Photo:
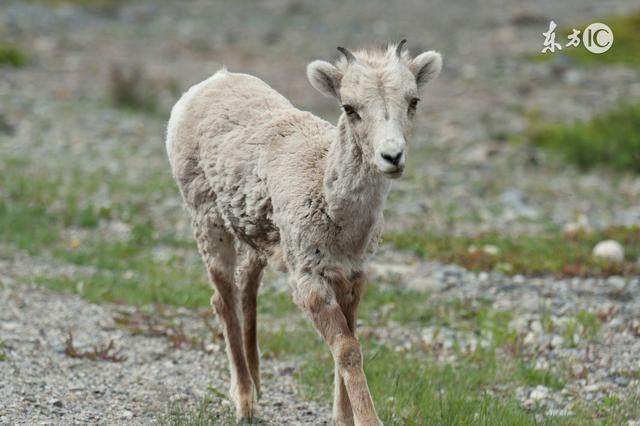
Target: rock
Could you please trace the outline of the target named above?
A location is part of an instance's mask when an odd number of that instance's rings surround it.
[[[418,291],[429,292],[434,292],[442,289],[443,287],[442,283],[438,280],[432,277],[417,277],[407,282],[407,288]]]
[[[557,335],[554,335],[551,340],[551,346],[554,348],[560,348],[564,342],[564,340],[561,336]]]
[[[484,253],[494,256],[499,254],[500,253],[500,249],[496,246],[487,244],[489,245],[484,245],[482,249]]]
[[[574,377],[579,378],[586,378],[588,372],[583,365],[579,364],[575,364],[571,367],[571,371]]]
[[[586,215],[582,214],[579,214],[574,222],[569,222],[564,225],[563,228],[564,233],[569,235],[577,233],[581,231],[589,231],[591,228],[589,221]]]
[[[630,384],[631,380],[631,379],[625,376],[619,376],[615,377],[614,381],[617,385],[622,387],[626,387]]]
[[[593,250],[593,255],[595,258],[609,261],[619,263],[624,260],[624,249],[621,244],[614,240],[605,240],[596,244]]]
[[[52,405],[56,407],[61,408],[63,407],[63,405],[62,401],[56,398],[52,398],[47,402]]]
[[[547,387],[540,385],[538,385],[535,389],[530,392],[529,398],[535,401],[539,401],[548,397],[549,395],[549,391]]]

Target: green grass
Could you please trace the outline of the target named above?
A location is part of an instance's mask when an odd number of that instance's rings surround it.
[[[565,384],[562,379],[558,377],[558,375],[548,370],[543,370],[537,369],[528,363],[521,362],[518,371],[519,378],[525,383],[530,386],[536,386],[541,385],[555,390],[559,390],[563,389]]]
[[[438,365],[430,357],[419,353],[414,356],[399,353],[390,348],[364,339],[365,369],[370,389],[383,424],[421,425],[425,424],[535,424],[535,416],[524,411],[512,400],[495,396],[493,389],[503,372],[492,353],[486,352],[454,365]],[[298,373],[298,378],[311,396],[329,403],[333,376],[333,367],[331,357],[325,354],[306,362]]]
[[[29,0],[35,3],[39,3],[44,5],[56,7],[63,6],[75,6],[84,8],[88,10],[110,15],[115,14],[120,7],[126,3],[125,0]]]
[[[11,67],[18,68],[26,65],[28,61],[28,57],[26,53],[17,46],[13,44],[6,43],[0,42],[0,67]]]
[[[640,255],[640,227],[613,227],[589,233],[579,232],[569,235],[557,233],[512,236],[493,233],[464,237],[435,235],[412,232],[406,232],[387,235],[384,239],[399,249],[411,251],[418,255],[448,263],[454,263],[474,271],[500,271],[509,274],[539,275],[550,274],[564,277],[569,276],[605,276],[615,274],[638,274],[638,269],[634,262]],[[621,264],[612,264],[596,260],[592,256],[592,250],[596,243],[605,239],[616,239],[626,248],[626,261]],[[490,245],[497,248],[497,254],[483,248]]]
[[[49,257],[61,262],[86,267],[89,271],[67,276],[35,276],[26,279],[56,290],[74,292],[93,302],[113,302],[141,305],[154,303],[195,308],[208,306],[211,293],[200,258],[190,237],[178,235],[153,222],[150,206],[175,192],[176,188],[167,172],[148,172],[143,180],[99,169],[84,173],[75,167],[43,168],[19,158],[3,157],[0,161],[3,189],[0,193],[0,243],[35,255]],[[453,300],[430,303],[429,295],[406,289],[371,285],[366,292],[360,311],[367,376],[384,424],[535,424],[535,412],[528,412],[518,406],[512,395],[514,387],[543,385],[561,390],[565,379],[551,370],[535,370],[520,345],[520,336],[508,326],[513,317],[512,312],[495,310],[484,300]],[[319,399],[329,405],[334,367],[329,351],[303,315],[299,313],[286,292],[262,291],[259,302],[260,315],[269,320],[261,323],[260,342],[265,359],[293,357],[300,361],[295,375],[307,397]],[[399,351],[370,337],[373,330],[395,322],[418,332],[423,327],[447,328],[465,336],[474,336],[489,343],[470,350],[454,345],[455,360],[442,362],[433,347],[415,347]],[[232,414],[212,403],[222,395],[209,395],[196,410],[174,405],[162,420],[162,424],[226,424],[232,422]],[[598,318],[586,311],[576,315],[559,333],[597,333]],[[443,238],[436,244],[455,244],[455,250],[468,249],[468,244],[496,244],[502,253],[523,239],[499,241],[496,235],[468,241]],[[393,236],[394,243],[423,254],[431,252],[433,242],[430,238],[407,234]],[[130,236],[111,240],[100,233],[101,225],[111,221],[123,222],[130,226]],[[605,231],[630,247],[630,256],[637,256],[638,230],[620,229]],[[568,242],[554,240],[551,246],[538,241],[543,258],[556,259],[558,246]],[[573,252],[597,236],[577,235],[568,241]],[[95,200],[93,193],[107,190],[110,203],[106,205]],[[612,399],[601,409],[607,414],[618,402]],[[153,255],[159,247],[167,251],[166,257]],[[587,409],[580,419],[589,419],[594,415]],[[516,251],[519,257],[529,255],[526,250]],[[185,214],[179,211],[167,214]]]
[[[212,408],[212,403],[217,399],[225,396],[213,388],[210,388],[208,393],[195,408],[186,408],[179,404],[173,404],[169,409],[167,413],[159,419],[159,424],[163,426],[201,426],[236,425],[235,417],[231,407],[222,410],[216,409],[215,412]]]
[[[542,147],[560,155],[567,161],[575,164],[582,169],[589,169],[597,166],[605,167],[614,171],[640,173],[640,101],[622,105],[612,110],[596,116],[587,121],[578,121],[571,123],[549,123],[536,119],[532,119],[524,136],[525,140],[532,144]]]
[[[6,361],[7,359],[8,358],[6,352],[5,354],[6,346],[5,342],[1,339],[0,340],[0,362]]]
[[[610,27],[614,36],[614,43],[608,51],[602,54],[594,54],[588,51],[582,44],[577,48],[566,48],[562,51],[567,55],[581,64],[592,65],[600,65],[623,64],[635,67],[640,67],[640,10],[629,14],[607,17],[593,21],[602,22]],[[588,22],[575,28],[582,31],[592,22]],[[571,33],[571,30],[567,30],[566,33]]]
[[[562,50],[544,54],[539,51],[528,58],[538,61],[548,61],[566,58],[578,65],[583,67],[621,65],[637,68],[640,67],[640,9],[625,15],[617,15],[599,18],[586,22],[577,22],[560,29],[556,29],[556,41],[562,45]],[[595,54],[588,51],[582,41],[583,32],[592,22],[600,22],[609,26],[613,32],[614,38],[613,44],[609,50],[601,54]],[[566,47],[565,45],[568,41],[568,36],[572,33],[574,28],[580,31],[580,45],[576,47]]]

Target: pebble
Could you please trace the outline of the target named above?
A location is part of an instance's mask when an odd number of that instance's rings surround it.
[[[538,401],[547,398],[549,395],[549,390],[546,386],[538,385],[535,389],[531,391],[530,396],[529,394],[531,400]]]
[[[624,261],[624,249],[622,245],[618,242],[614,240],[605,240],[596,244],[593,250],[593,255],[595,258],[617,263]]]

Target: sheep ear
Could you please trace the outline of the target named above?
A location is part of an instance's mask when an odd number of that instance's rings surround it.
[[[442,59],[440,53],[433,51],[427,51],[415,57],[411,63],[411,69],[415,76],[418,87],[422,86],[439,75],[442,68]]]
[[[339,92],[340,82],[342,78],[342,73],[333,65],[325,61],[317,60],[310,63],[307,67],[307,76],[310,83],[314,88],[324,95],[330,97],[339,98]]]

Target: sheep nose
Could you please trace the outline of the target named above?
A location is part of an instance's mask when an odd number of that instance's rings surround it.
[[[381,157],[388,162],[394,165],[394,166],[398,166],[402,158],[403,152],[403,150],[400,151],[392,153],[385,152],[381,153]]]

